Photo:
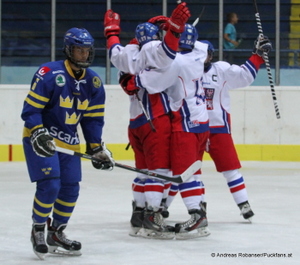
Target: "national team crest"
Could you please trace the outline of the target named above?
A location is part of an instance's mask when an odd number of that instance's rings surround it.
[[[93,79],[93,84],[95,88],[99,88],[101,85],[101,81],[99,77],[95,76]]]

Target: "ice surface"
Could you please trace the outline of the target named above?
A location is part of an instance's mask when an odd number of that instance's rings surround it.
[[[81,241],[83,246],[81,257],[64,257],[47,254],[44,261],[38,260],[32,250],[30,239],[32,202],[35,189],[35,184],[30,183],[25,162],[0,162],[0,198],[1,212],[0,233],[1,237],[0,246],[0,264],[6,265],[37,264],[57,264],[66,265],[71,264],[98,265],[163,265],[252,264],[300,264],[300,231],[299,227],[300,221],[299,205],[300,201],[300,163],[288,162],[242,162],[243,167],[241,171],[244,176],[251,205],[255,214],[252,224],[242,218],[238,208],[235,204],[222,175],[216,172],[211,161],[203,161],[203,179],[206,189],[209,228],[212,234],[208,237],[182,241],[176,240],[153,240],[130,237],[128,233],[132,199],[131,188],[131,182],[135,176],[134,172],[116,168],[112,172],[99,171],[93,168],[89,161],[83,161],[83,179],[81,186],[80,196],[66,232],[69,238]],[[178,194],[170,208],[170,217],[166,220],[170,223],[187,220],[189,217],[180,196]],[[122,161],[122,164],[134,165],[132,161]],[[293,257],[281,257],[285,254]],[[263,255],[256,258],[252,255]]]

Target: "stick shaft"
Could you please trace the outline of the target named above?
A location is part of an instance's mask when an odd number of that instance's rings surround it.
[[[270,67],[268,54],[264,52],[264,54],[263,54],[267,72],[272,96],[275,112],[277,119],[280,119],[280,114],[275,91],[273,79],[271,69]],[[259,37],[261,38],[264,36],[261,21],[260,16],[259,14],[257,5],[256,0],[253,0],[254,5],[255,9],[255,14],[257,26],[258,27]]]
[[[152,122],[148,113],[144,107],[144,106],[139,96],[138,97],[138,93],[135,93],[136,97],[143,112],[145,116],[151,127],[152,131],[154,131],[155,133],[156,130]]]
[[[182,183],[182,179],[181,176],[177,177],[171,177],[163,175],[153,172],[136,168],[131,166],[126,165],[115,162],[115,166],[121,168],[138,173],[141,173],[147,175],[147,176],[161,179],[174,182],[177,183]],[[56,151],[70,155],[72,155],[87,159],[96,161],[103,162],[102,160],[95,158],[90,155],[82,153],[67,149],[59,147],[56,147]]]

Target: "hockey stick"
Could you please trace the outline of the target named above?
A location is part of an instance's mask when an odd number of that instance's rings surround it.
[[[140,106],[141,107],[144,114],[151,127],[152,131],[156,132],[156,130],[152,122],[148,113],[145,109],[143,104],[139,96],[138,97],[138,92],[135,93],[135,94]]]
[[[267,53],[265,51],[263,54],[267,72],[268,74],[269,82],[271,90],[272,97],[274,105],[276,115],[277,119],[280,119],[280,114],[276,96],[273,79],[269,62],[269,58]],[[258,30],[259,34],[259,38],[263,38],[264,36],[261,21],[260,16],[259,14],[256,0],[253,0],[254,5],[255,9],[255,14]]]
[[[198,23],[204,12],[205,8],[205,5],[202,9],[201,13],[199,15],[195,20],[192,25],[195,27]]]
[[[202,164],[201,160],[197,160],[187,169],[180,175],[176,177],[170,177],[146,170],[139,169],[134,167],[122,164],[115,162],[115,166],[121,168],[131,171],[144,174],[150,177],[158,178],[176,183],[181,183],[186,181],[197,171],[201,168]],[[94,161],[103,162],[102,160],[95,158],[90,155],[63,148],[59,147],[56,146],[56,151],[70,155],[77,156],[88,159]]]

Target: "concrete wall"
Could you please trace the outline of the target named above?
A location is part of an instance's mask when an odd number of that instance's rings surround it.
[[[288,145],[290,149],[294,150],[299,148],[300,144],[300,87],[275,87],[281,118],[277,119],[276,117],[270,89],[268,86],[261,87],[257,86],[253,86],[245,88],[231,91],[231,112],[233,135],[236,145],[245,148],[245,146],[254,146],[258,147],[270,145],[278,149],[278,147]],[[23,102],[29,90],[29,85],[0,85],[0,104],[1,108],[0,117],[0,145],[21,145],[23,122],[20,117]],[[103,140],[108,144],[121,144],[124,146],[128,143],[127,134],[129,100],[127,96],[118,85],[105,85],[107,96],[105,118],[106,123],[103,136]]]

